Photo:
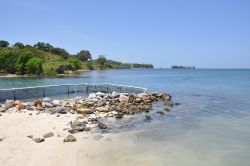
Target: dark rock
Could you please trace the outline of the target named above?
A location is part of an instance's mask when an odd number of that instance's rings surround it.
[[[147,115],[145,117],[145,121],[151,121],[152,120],[151,116]]]
[[[136,98],[135,95],[131,94],[133,95],[129,95],[128,103],[133,103],[131,102],[135,101]]]
[[[75,129],[70,129],[67,131],[71,134],[79,133],[79,131]]]
[[[73,135],[69,135],[62,141],[65,142],[75,142],[76,140],[76,139]]]
[[[164,115],[166,114],[162,111],[158,111],[155,113],[161,114],[159,115]]]
[[[174,103],[175,107],[176,106],[180,105],[180,103]]]
[[[33,135],[29,135],[26,137],[33,139]]]
[[[43,135],[44,138],[48,138],[54,136],[53,132],[49,132]]]
[[[32,115],[32,113],[29,113],[29,115]]]
[[[4,140],[5,138],[6,137],[1,137],[0,140],[0,142]]]
[[[35,143],[40,143],[45,141],[44,138],[34,138],[33,141],[37,142]]]
[[[0,115],[1,116],[2,116],[1,112]]]
[[[120,119],[125,115],[123,113],[119,112],[116,114],[115,113],[115,117],[118,119]]]
[[[100,129],[107,129],[107,126],[105,124],[101,123],[99,123],[98,126]]]

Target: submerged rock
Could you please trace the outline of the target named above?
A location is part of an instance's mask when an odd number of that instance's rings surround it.
[[[145,121],[151,121],[152,120],[151,116],[147,115],[146,114],[144,122]]]
[[[99,123],[98,126],[100,129],[107,129],[107,126],[103,123]]]

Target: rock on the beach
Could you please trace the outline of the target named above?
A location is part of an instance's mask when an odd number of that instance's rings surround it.
[[[53,100],[52,103],[54,107],[59,106],[61,105],[61,101],[59,100]]]
[[[3,109],[7,110],[15,106],[11,103],[7,103],[3,105]]]
[[[51,102],[53,100],[51,98],[47,97],[46,97],[41,100],[44,102]]]
[[[96,98],[96,94],[94,93],[90,93],[88,97],[89,99],[94,98]]]
[[[45,102],[44,106],[45,104],[45,107],[52,108],[53,106],[54,105],[48,102]]]
[[[76,140],[76,139],[73,135],[69,135],[65,138],[64,138],[63,142],[75,142]]]
[[[67,114],[67,111],[64,107],[58,106],[59,107],[55,107],[54,110],[56,113],[65,114]]]
[[[37,143],[40,143],[45,141],[44,138],[34,138],[33,141]]]
[[[33,135],[29,135],[26,137],[33,139]]]
[[[47,132],[49,133],[45,133],[43,136],[44,138],[48,138],[54,136],[53,132]]]
[[[118,98],[120,95],[120,93],[113,91],[111,95],[111,97],[116,98]]]
[[[2,107],[0,107],[0,112],[6,112],[6,109]]]
[[[95,111],[93,109],[85,108],[80,108],[76,109],[76,112],[80,114],[91,114]]]
[[[106,107],[96,107],[96,110],[100,112],[108,112],[110,110]]]
[[[11,105],[14,101],[15,100],[11,100],[7,99],[5,102],[5,104],[7,104],[11,103]]]
[[[122,103],[128,103],[129,97],[125,95],[123,95],[121,94],[119,98],[119,101]]]
[[[103,97],[107,94],[100,92],[98,92],[97,91],[96,96]]]
[[[117,119],[121,119],[124,115],[123,113],[119,112],[118,113],[114,115]]]
[[[106,101],[103,99],[99,100],[97,103],[97,107],[101,107],[106,105]]]
[[[40,100],[36,100],[35,99],[34,104],[37,108],[38,106],[42,107],[42,101]]]

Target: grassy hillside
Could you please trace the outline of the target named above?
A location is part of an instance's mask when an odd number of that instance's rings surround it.
[[[54,47],[47,43],[47,44],[39,42],[33,46],[28,45],[24,46],[23,44],[19,42],[10,47],[9,44],[6,44],[6,41],[0,41],[0,74],[21,74],[19,75],[28,74],[33,74],[49,76],[53,76],[59,74],[63,74],[76,71],[77,70],[92,70],[119,69],[142,68],[153,68],[153,65],[149,64],[140,64],[124,63],[111,60],[107,60],[105,56],[99,56],[97,59],[93,60],[89,51],[85,50],[80,51],[77,55],[71,55],[65,50],[61,48]]]

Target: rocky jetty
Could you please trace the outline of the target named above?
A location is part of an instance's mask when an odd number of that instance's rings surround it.
[[[72,142],[76,141],[75,137],[71,134],[92,130],[93,128],[98,129],[102,131],[108,130],[109,126],[102,120],[110,117],[117,119],[121,119],[125,116],[129,116],[143,112],[149,113],[152,109],[152,104],[158,101],[163,102],[165,107],[160,111],[156,112],[160,115],[165,115],[164,110],[170,111],[168,110],[175,105],[171,100],[171,96],[169,94],[157,92],[155,93],[142,93],[138,94],[128,93],[120,93],[116,92],[108,93],[96,92],[98,93],[91,93],[86,97],[78,97],[71,99],[66,99],[62,100],[52,99],[47,97],[42,99],[38,99],[32,102],[22,102],[19,100],[8,100],[3,104],[0,105],[0,113],[25,112],[29,112],[29,116],[38,115],[42,113],[46,113],[50,115],[56,115],[56,117],[60,117],[61,114],[79,114],[76,119],[70,122],[65,129],[70,134],[62,141],[67,142]],[[46,139],[54,136],[54,132],[50,132],[43,134],[41,138],[33,138],[33,134],[27,137],[32,138],[34,142],[39,143],[43,142]],[[146,114],[145,121],[151,121],[152,118]]]

